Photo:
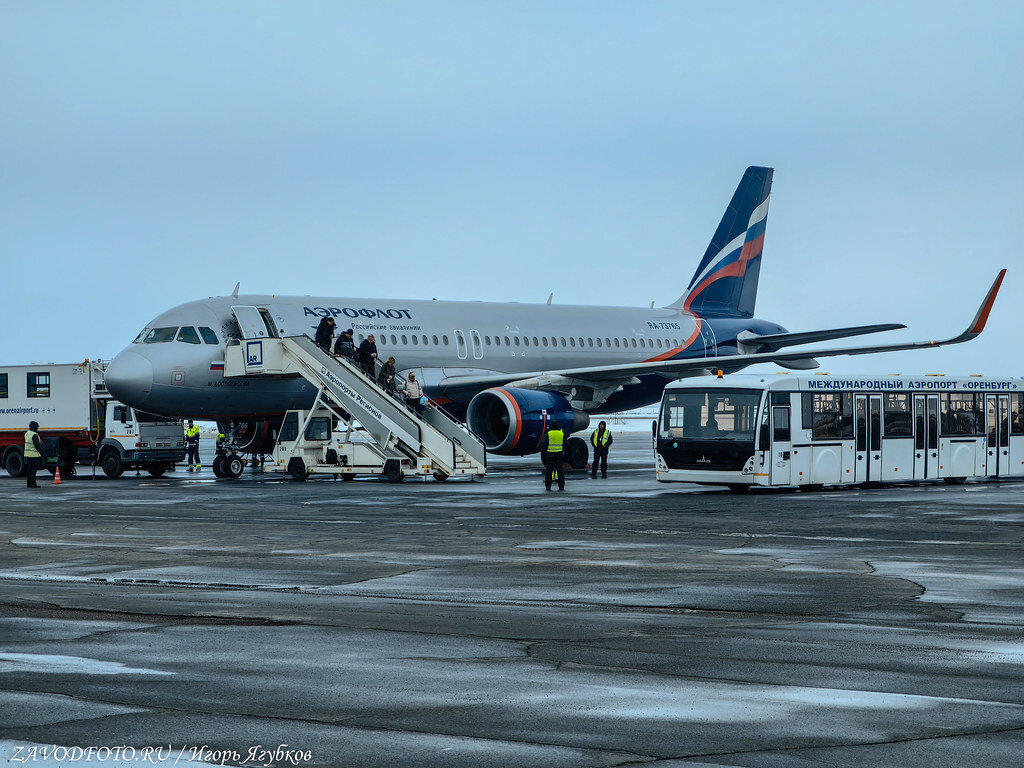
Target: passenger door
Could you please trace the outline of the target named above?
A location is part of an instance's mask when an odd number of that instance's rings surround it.
[[[772,431],[771,462],[771,485],[789,485],[793,483],[792,474],[792,464],[791,411],[790,406],[780,406],[776,405],[771,407],[772,417],[771,425]]]
[[[260,309],[254,306],[232,306],[232,311],[238,323],[243,339],[258,339],[272,337],[278,335],[271,328]]]
[[[934,478],[939,477],[938,446],[939,429],[938,408],[938,395],[914,395],[914,438],[915,442],[913,476],[915,480]]]
[[[987,445],[986,474],[991,477],[1005,475],[1010,471],[1009,458],[1010,413],[1008,395],[986,395]]]
[[[881,467],[882,446],[881,435],[881,395],[855,395],[855,411],[856,483],[879,482],[882,478]]]

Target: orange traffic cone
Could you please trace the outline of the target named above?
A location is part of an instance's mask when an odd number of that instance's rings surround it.
[[[61,479],[59,466],[57,466],[54,478],[52,485],[64,484]]]

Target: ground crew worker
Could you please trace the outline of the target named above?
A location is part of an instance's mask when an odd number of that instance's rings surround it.
[[[565,435],[556,422],[551,422],[541,442],[541,450],[545,466],[545,476],[544,480],[546,490],[551,491],[553,481],[557,483],[560,491],[564,491],[565,483],[563,464],[564,458]]]
[[[188,467],[187,472],[200,471],[202,467],[199,456],[199,450],[200,428],[193,424],[193,420],[189,419],[185,433],[186,437],[186,443]]]
[[[602,478],[607,478],[607,464],[608,450],[612,443],[612,438],[611,433],[607,430],[605,421],[600,421],[598,427],[591,435],[591,442],[594,449],[594,454],[591,472],[591,478],[596,480],[599,462],[601,465],[601,474]]]
[[[26,463],[27,488],[38,488],[36,481],[36,473],[42,466],[43,445],[37,431],[39,427],[37,422],[31,421],[27,430],[24,434],[24,444],[23,453]]]
[[[222,432],[218,432],[216,442],[216,454],[223,455],[227,453],[227,436]]]

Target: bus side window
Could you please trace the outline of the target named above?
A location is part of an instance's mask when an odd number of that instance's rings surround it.
[[[758,446],[758,450],[770,450],[771,436],[769,420],[769,409],[766,407],[763,413],[759,431]]]

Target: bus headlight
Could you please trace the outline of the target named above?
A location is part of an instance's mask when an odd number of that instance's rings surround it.
[[[752,455],[746,462],[742,469],[741,474],[746,475],[753,474],[754,464],[754,458]]]

